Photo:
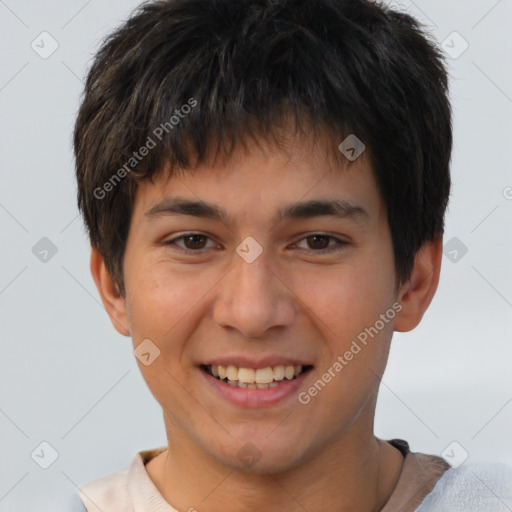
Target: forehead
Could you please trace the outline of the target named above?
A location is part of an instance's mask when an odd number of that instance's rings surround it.
[[[364,152],[352,162],[338,149],[339,143],[336,139],[326,138],[321,140],[304,137],[292,137],[279,146],[261,140],[236,148],[230,155],[210,159],[190,169],[161,170],[151,181],[145,180],[140,183],[136,194],[135,209],[138,215],[149,219],[170,213],[197,216],[234,224],[243,212],[257,214],[262,211],[271,209],[274,222],[287,218],[305,218],[317,215],[327,215],[362,219],[369,214],[369,209],[379,209],[379,197],[370,160]]]

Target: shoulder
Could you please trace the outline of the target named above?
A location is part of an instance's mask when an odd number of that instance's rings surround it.
[[[440,479],[433,490],[425,499],[416,512],[432,512],[442,510],[453,512],[478,512],[482,511],[507,512],[512,510],[512,466],[504,464],[471,464],[447,470]]]
[[[163,507],[165,503],[159,495],[157,490],[146,471],[144,466],[167,448],[161,447],[148,450],[139,451],[134,455],[128,468],[124,470],[109,475],[79,487],[77,492],[85,507],[88,512],[133,512],[135,506],[146,506],[148,500],[152,502],[159,502]]]
[[[77,490],[78,494],[86,508],[87,512],[113,512],[121,510],[124,512],[132,512],[132,505],[129,492],[127,475],[128,469],[109,475],[84,485]]]

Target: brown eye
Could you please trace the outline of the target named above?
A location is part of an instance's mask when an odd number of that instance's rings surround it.
[[[201,254],[202,252],[215,247],[216,244],[211,240],[209,236],[199,233],[186,233],[164,243],[164,245],[174,248],[182,252],[190,254],[196,253]],[[210,243],[209,246],[206,244]]]
[[[194,235],[186,235],[181,238],[184,240],[184,244],[187,249],[203,249],[206,242],[205,241],[208,237],[204,236],[206,235],[192,234]]]
[[[310,251],[310,252],[327,253],[335,251],[343,250],[347,244],[349,243],[333,236],[320,233],[314,233],[300,240],[296,245],[300,249]],[[304,244],[301,248],[300,244]]]
[[[306,239],[311,248],[318,249],[323,249],[327,248],[329,244],[329,239],[333,237],[331,237],[324,235],[313,235],[306,238]]]

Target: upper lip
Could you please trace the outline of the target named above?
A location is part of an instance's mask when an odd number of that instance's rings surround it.
[[[250,368],[257,369],[278,366],[311,366],[311,364],[299,359],[276,355],[270,355],[258,358],[251,358],[242,355],[238,356],[225,356],[217,358],[213,358],[202,364],[207,366],[216,365],[229,366],[231,365],[240,368]]]

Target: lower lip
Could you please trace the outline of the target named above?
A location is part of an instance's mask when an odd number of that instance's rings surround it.
[[[304,380],[310,372],[310,370],[303,373],[296,378],[290,381],[285,380],[275,387],[263,389],[254,389],[235,387],[217,379],[200,368],[198,369],[212,389],[222,397],[230,402],[240,406],[257,408],[273,406],[286,399],[296,395]]]

